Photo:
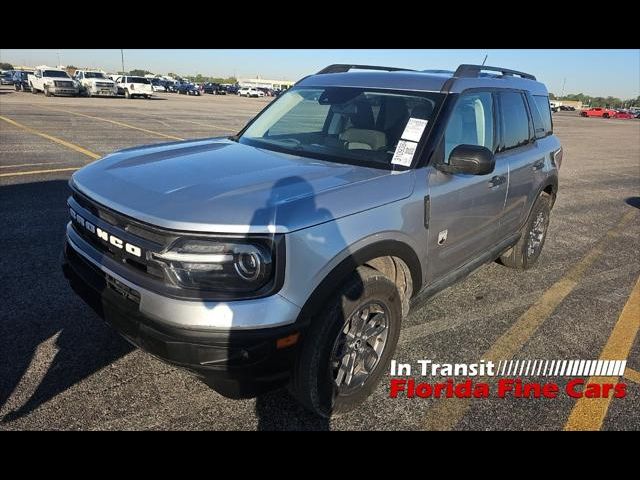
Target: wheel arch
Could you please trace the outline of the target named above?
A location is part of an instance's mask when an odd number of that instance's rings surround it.
[[[298,321],[302,326],[307,324],[313,316],[326,302],[329,297],[335,292],[337,287],[345,282],[349,276],[360,266],[368,266],[385,274],[389,274],[389,269],[393,268],[395,272],[403,271],[408,273],[405,286],[410,293],[402,300],[407,312],[410,298],[421,290],[422,282],[422,268],[418,256],[412,247],[403,241],[387,239],[374,242],[363,246],[350,253],[335,266],[322,280],[307,299],[301,310]],[[391,279],[398,285],[396,278]],[[403,314],[405,309],[403,305]]]

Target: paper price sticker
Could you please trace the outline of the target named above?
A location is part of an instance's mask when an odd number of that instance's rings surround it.
[[[417,143],[409,141],[400,140],[398,143],[391,162],[393,164],[405,166],[410,166],[412,162],[416,149]]]
[[[429,121],[422,119],[415,118],[411,117],[408,121],[404,131],[400,138],[414,142],[419,142],[422,135]]]

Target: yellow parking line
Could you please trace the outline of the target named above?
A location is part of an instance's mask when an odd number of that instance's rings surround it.
[[[93,159],[97,159],[100,158],[100,155],[70,142],[61,139],[37,130],[33,128],[27,126],[5,117],[0,115],[0,119],[10,124],[34,134],[42,137],[85,155]],[[8,176],[11,174],[3,174],[3,176]]]
[[[626,359],[633,345],[634,340],[640,327],[640,278],[639,278],[625,305],[621,314],[606,344],[601,353],[600,358],[604,360],[615,359]],[[577,400],[565,425],[564,430],[600,430],[607,413],[612,397],[608,395],[604,398],[582,398]],[[603,384],[616,382],[617,378],[609,377],[590,377],[587,383]],[[631,376],[636,375],[636,382],[640,376],[639,372],[631,371]]]
[[[621,217],[618,224],[608,231],[584,257],[564,276],[550,287],[486,352],[482,354],[479,358],[490,360],[506,360],[512,358],[533,335],[546,319],[554,312],[557,307],[575,288],[587,270],[604,251],[607,243],[622,232],[625,225],[631,221],[635,214],[635,210],[631,210]],[[469,409],[472,399],[463,398],[440,399],[428,410],[423,427],[428,430],[450,430],[459,422]]]
[[[179,137],[170,135],[154,131],[139,127],[134,126],[126,123],[104,118],[80,113],[58,108],[48,107],[43,107],[45,108],[70,114],[84,117],[97,120],[132,129],[144,132],[155,136],[181,141],[186,139]]]
[[[0,165],[0,169],[5,168],[18,168],[34,166],[50,165],[55,164],[60,164],[69,163],[67,162],[43,162],[39,163],[28,163],[24,164],[8,165]]]
[[[70,168],[49,169],[45,170],[25,171],[21,172],[9,173],[0,174],[0,177],[25,176],[26,175],[44,174],[62,172],[74,171],[79,169],[81,167],[68,167]]]
[[[640,384],[640,372],[637,371],[631,368],[627,367],[625,370],[624,377],[627,380]]]

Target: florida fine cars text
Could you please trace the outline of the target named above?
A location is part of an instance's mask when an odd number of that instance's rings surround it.
[[[573,398],[624,398],[626,394],[626,384],[617,382],[619,376],[612,376],[610,381],[589,382],[589,378],[558,375],[553,368],[550,374],[560,376],[562,381],[528,381],[518,377],[523,373],[516,368],[512,377],[492,378],[501,376],[507,368],[501,368],[502,362],[482,361],[475,363],[437,363],[430,360],[418,360],[415,370],[411,364],[399,363],[392,359],[390,371],[391,376],[389,394],[390,398],[487,398],[491,397],[504,398],[540,398],[553,399],[563,394]],[[429,382],[422,382],[410,377],[414,373],[423,377],[441,377],[441,381]],[[531,369],[531,361],[525,361],[527,374],[539,375],[539,370]],[[573,370],[567,369],[565,361],[562,370],[570,375]],[[582,369],[580,374],[586,376],[589,370]],[[473,379],[478,376],[482,381]],[[544,371],[548,371],[548,362]]]

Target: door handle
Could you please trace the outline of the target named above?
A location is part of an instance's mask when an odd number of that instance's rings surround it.
[[[545,165],[544,158],[536,161],[532,166],[532,170],[535,171],[541,170],[544,166]]]
[[[503,184],[506,180],[504,176],[495,176],[488,182],[489,184],[489,188],[494,188],[499,186]]]

